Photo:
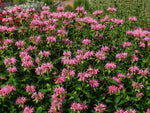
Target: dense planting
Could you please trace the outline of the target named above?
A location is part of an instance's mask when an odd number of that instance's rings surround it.
[[[103,11],[97,11],[93,12],[93,17],[86,17],[87,13],[83,7],[77,7],[75,12],[64,12],[64,7],[58,7],[56,12],[49,12],[50,8],[44,6],[41,12],[36,12],[34,8],[23,11],[21,7],[16,7],[8,11],[4,10],[0,16],[0,31],[1,35],[0,48],[0,88],[0,105],[1,107],[0,112],[5,113],[11,112],[14,113],[31,113],[35,112],[39,113],[43,113],[47,112],[52,113],[104,113],[102,112],[111,113],[150,113],[150,63],[150,32],[142,29],[135,26],[138,19],[133,15],[127,22],[122,19],[115,18],[117,10],[118,9],[109,7],[107,10],[108,15],[103,15]]]

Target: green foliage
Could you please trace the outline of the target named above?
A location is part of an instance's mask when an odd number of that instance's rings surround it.
[[[82,6],[86,9],[84,10],[89,10],[90,6],[89,0],[75,0],[73,5],[75,9],[76,8],[79,6]]]

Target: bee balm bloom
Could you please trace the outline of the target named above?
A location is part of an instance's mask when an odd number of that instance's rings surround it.
[[[112,69],[116,68],[116,67],[115,63],[111,62],[113,63],[108,63],[105,65],[105,69]]]
[[[95,105],[94,110],[100,113],[103,113],[106,109],[106,105],[105,105],[101,103],[102,104]]]

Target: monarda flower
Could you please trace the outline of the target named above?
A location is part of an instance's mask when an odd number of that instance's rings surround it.
[[[96,103],[94,109],[96,112],[103,113],[106,109],[107,106],[105,104],[101,103],[101,104],[96,105]]]
[[[108,63],[105,65],[105,69],[115,69],[116,67],[115,63],[111,62],[112,63]]]
[[[150,72],[147,70],[146,69],[144,70],[140,69],[142,70],[139,70],[138,74],[142,76],[142,77],[148,75]]]
[[[82,73],[78,73],[77,78],[78,76],[80,81],[84,81],[86,78],[90,77],[89,73],[84,72]]]
[[[43,57],[48,57],[52,54],[48,51],[42,51],[44,52],[40,51],[39,54],[40,55]]]
[[[13,43],[13,40],[11,39],[5,39],[3,43],[5,44],[3,45],[8,45]]]
[[[94,15],[98,16],[99,15],[103,14],[103,11],[97,10],[98,11],[94,11],[93,14]]]
[[[38,101],[43,99],[44,97],[44,96],[41,92],[35,93],[37,92],[34,92],[31,97],[32,98],[36,101],[37,104],[38,102]]]
[[[130,42],[124,42],[123,45],[124,48],[129,47],[133,44]]]
[[[4,61],[4,65],[6,65],[11,66],[12,64],[12,66],[15,65],[16,61],[16,58],[14,57],[10,58],[5,58]]]
[[[60,6],[58,6],[57,9],[57,11],[61,11],[60,12],[65,10],[65,8]]]
[[[106,58],[106,53],[105,53],[102,51],[98,51],[95,55],[96,58],[100,60],[105,60]]]
[[[25,42],[23,41],[16,41],[15,44],[18,48],[24,47]]]
[[[10,67],[6,70],[10,73],[15,73],[17,70],[17,68],[15,67]]]
[[[135,17],[129,17],[129,21],[133,22],[137,21],[137,18]]]
[[[12,92],[12,91],[16,91],[16,88],[15,87],[10,85],[8,85],[4,86],[2,89],[1,87],[0,94],[0,95],[4,97],[5,96],[6,96]]]
[[[107,11],[116,12],[118,10],[115,8],[109,7],[108,6]]]
[[[85,45],[89,45],[91,42],[91,40],[87,39],[83,39],[82,43]]]
[[[79,103],[75,102],[71,104],[71,108],[74,112],[77,111],[81,111],[87,109],[87,105],[84,103]]]
[[[16,100],[16,104],[23,105],[24,105],[24,104],[26,101],[26,97],[18,97]]]
[[[35,92],[35,86],[33,85],[29,86],[28,84],[25,89],[26,89],[26,92],[33,93]]]
[[[99,85],[98,81],[96,80],[89,80],[89,83],[92,88],[98,87]]]
[[[26,106],[23,111],[23,113],[33,113],[34,112],[34,108],[33,108]]]
[[[132,73],[134,73],[140,70],[139,69],[137,66],[131,66],[128,70]]]
[[[127,58],[127,53],[125,52],[121,53],[116,54],[116,58],[120,60],[125,60],[126,56]]]
[[[134,82],[133,81],[132,86],[134,89],[142,89],[144,86],[143,87],[142,83]]]
[[[47,40],[48,45],[49,44],[57,42],[56,41],[56,37],[52,36],[46,38]]]

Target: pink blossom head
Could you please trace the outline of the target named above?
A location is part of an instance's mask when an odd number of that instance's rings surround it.
[[[26,101],[26,97],[18,97],[16,101],[16,104],[24,104]]]
[[[44,6],[43,5],[42,10],[47,11],[51,10],[50,9],[50,7],[48,6]]]
[[[57,9],[57,11],[64,11],[65,10],[64,7],[60,6],[58,6]]]
[[[102,103],[101,104],[95,105],[94,109],[96,112],[103,113],[106,109],[106,105]]]
[[[137,18],[135,17],[129,17],[129,21],[133,22],[137,21]]]
[[[92,88],[98,87],[99,85],[98,81],[96,80],[89,80],[89,83]]]
[[[5,44],[3,45],[8,45],[13,43],[13,40],[11,39],[5,39],[3,43]]]
[[[35,86],[33,85],[29,86],[28,84],[26,87],[26,92],[34,93],[35,91]]]
[[[85,39],[81,42],[85,45],[89,45],[91,42],[91,40],[87,39]]]
[[[108,6],[107,11],[116,12],[118,10],[115,8],[109,7]]]
[[[26,106],[23,111],[23,113],[33,113],[34,112],[34,108],[33,108]]]
[[[116,64],[112,62],[111,63],[107,63],[105,66],[106,69],[115,69],[116,68]]]
[[[15,67],[10,67],[6,70],[10,73],[15,73],[17,70],[17,68]]]

